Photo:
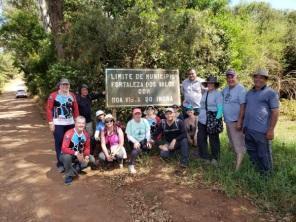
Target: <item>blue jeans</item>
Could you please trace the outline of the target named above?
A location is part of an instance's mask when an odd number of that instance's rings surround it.
[[[61,150],[63,139],[65,132],[69,130],[70,129],[74,128],[74,125],[55,125],[55,129],[53,134],[54,136],[55,143],[55,147],[57,162],[57,167],[63,166],[63,164],[60,159],[61,151]]]
[[[245,144],[251,161],[255,166],[259,172],[264,174],[268,173],[272,171],[273,165],[272,160],[271,141],[266,139],[266,135],[263,133],[248,129],[245,129]]]
[[[177,150],[180,150],[181,152],[181,164],[188,165],[189,163],[189,149],[188,142],[187,138],[183,138],[182,140],[176,142],[175,148],[174,150],[162,151],[160,152],[160,156],[163,158],[169,158],[173,156]]]

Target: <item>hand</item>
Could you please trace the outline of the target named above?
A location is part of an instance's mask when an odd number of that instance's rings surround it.
[[[147,148],[150,149],[152,148],[152,146],[150,142],[147,142]]]
[[[173,150],[175,147],[176,141],[174,138],[169,145],[168,149],[169,147],[169,150]]]
[[[274,130],[273,129],[269,129],[266,134],[266,139],[269,140],[273,140],[274,138]]]
[[[87,165],[89,162],[89,156],[85,156],[84,160],[86,163]]]
[[[109,155],[106,156],[107,161],[112,162],[113,161],[113,157]]]
[[[49,123],[49,127],[51,132],[54,132],[55,130],[55,125],[53,123]]]
[[[194,136],[194,140],[193,145],[196,146],[197,146],[197,136]]]
[[[84,157],[82,153],[78,153],[77,156],[77,158],[79,162],[83,162],[84,161]]]
[[[138,150],[138,148],[139,150],[141,146],[140,143],[136,142],[138,143],[134,143],[134,148]]]
[[[242,121],[240,120],[239,119],[236,123],[236,129],[239,131],[243,130],[242,129]]]

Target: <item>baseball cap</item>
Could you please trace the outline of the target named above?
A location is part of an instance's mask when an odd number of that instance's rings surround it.
[[[65,78],[63,78],[60,80],[60,84],[70,84],[69,80]]]
[[[81,89],[84,88],[88,89],[88,85],[84,84],[82,84],[81,87]]]
[[[136,108],[132,110],[134,111],[131,113],[135,114],[138,113],[142,113],[142,112],[140,108]]]
[[[225,74],[226,76],[229,75],[236,76],[236,73],[234,69],[228,69]]]
[[[104,111],[100,110],[99,109],[96,113],[96,117],[97,117],[101,115],[105,115]]]
[[[174,113],[174,109],[170,107],[165,109],[165,113],[170,112]]]
[[[185,107],[185,110],[188,111],[192,111],[193,110],[193,106],[191,105],[189,105]]]

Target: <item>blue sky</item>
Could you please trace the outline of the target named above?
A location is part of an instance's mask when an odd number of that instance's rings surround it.
[[[231,5],[235,5],[239,3],[240,2],[265,2],[270,3],[273,8],[280,9],[291,9],[296,10],[296,0],[231,0]]]

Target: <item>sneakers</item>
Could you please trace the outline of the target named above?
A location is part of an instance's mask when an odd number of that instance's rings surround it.
[[[70,176],[66,177],[65,178],[64,184],[67,185],[71,185],[73,180],[74,179]]]
[[[134,165],[129,165],[128,168],[129,173],[132,174],[136,174],[137,172],[135,169]]]

